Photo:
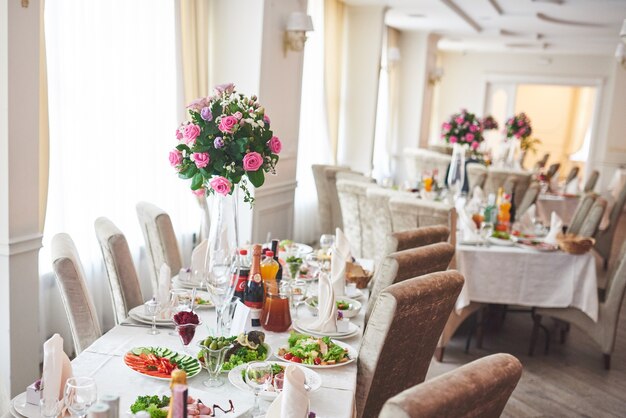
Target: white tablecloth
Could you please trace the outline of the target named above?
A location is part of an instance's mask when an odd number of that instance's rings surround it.
[[[539,196],[536,203],[537,211],[537,217],[544,225],[549,226],[552,212],[556,212],[562,220],[564,225],[569,225],[572,219],[579,202],[579,197],[567,197],[558,195],[547,194]]]
[[[516,247],[506,247],[498,246],[482,247],[463,245],[458,245],[456,254],[457,268],[465,276],[465,284],[457,300],[456,309],[459,310],[469,305],[470,301],[489,303],[519,305],[531,307],[576,307],[589,316],[592,320],[597,321],[598,313],[597,281],[594,256],[590,253],[579,255],[573,255],[562,252],[542,252]]]

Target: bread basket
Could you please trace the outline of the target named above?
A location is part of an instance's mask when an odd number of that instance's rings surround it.
[[[346,262],[346,282],[351,283],[355,283],[357,288],[362,289],[367,287],[369,282],[372,277],[372,273],[367,271],[363,269],[361,265],[351,262]]]
[[[579,236],[575,234],[557,234],[557,241],[560,249],[567,253],[572,254],[579,255],[584,254],[591,250],[595,242],[595,238]]]

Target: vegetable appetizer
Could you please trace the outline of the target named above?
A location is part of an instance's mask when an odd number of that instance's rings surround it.
[[[307,335],[292,332],[288,340],[288,348],[282,348],[278,351],[278,355],[288,361],[312,365],[332,365],[346,362],[350,360],[347,350],[333,342],[329,337],[318,338]]]
[[[201,345],[210,349],[214,350],[232,345],[225,354],[225,359],[222,368],[223,371],[229,371],[240,365],[254,361],[260,361],[265,360],[268,356],[268,350],[266,345],[264,344],[265,334],[259,331],[252,331],[247,334],[241,334],[236,337],[209,337],[204,340]],[[202,352],[198,353],[198,359],[203,363]]]

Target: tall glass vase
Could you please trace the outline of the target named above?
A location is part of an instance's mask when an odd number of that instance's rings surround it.
[[[447,179],[447,184],[451,194],[456,199],[461,195],[463,186],[465,179],[465,163],[466,147],[460,144],[456,143],[453,146],[453,151],[449,169]]]
[[[216,335],[220,337],[223,333],[223,314],[233,296],[240,267],[238,261],[238,222],[237,215],[238,189],[236,185],[231,195],[222,196],[216,193],[213,197],[210,226],[207,249],[207,255],[205,263],[204,278],[211,300],[215,306],[216,314]]]

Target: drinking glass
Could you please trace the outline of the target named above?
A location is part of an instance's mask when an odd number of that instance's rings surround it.
[[[89,408],[97,399],[97,387],[94,379],[89,377],[72,377],[67,380],[64,389],[64,402],[69,411],[74,415],[78,417],[85,417]]]
[[[453,154],[449,168],[447,180],[450,191],[453,192],[453,198],[456,199],[461,195],[465,177],[465,149],[456,142],[453,147]]]
[[[156,335],[161,332],[156,328],[156,317],[160,310],[159,304],[154,297],[144,304],[146,313],[152,317],[152,327],[147,333],[151,335]]]
[[[494,230],[494,225],[490,222],[483,222],[481,223],[480,234],[481,236],[484,244],[488,246],[488,238],[493,234]]]
[[[285,376],[284,377],[284,372],[281,372],[273,376],[272,385],[273,383],[274,390],[278,393],[282,392],[284,386]]]
[[[53,397],[51,398],[42,398],[40,401],[40,415],[45,418],[56,418],[60,413],[62,409],[62,402],[57,399]]]
[[[266,390],[272,379],[272,373],[271,364],[268,362],[251,362],[246,366],[245,379],[247,384],[253,389],[255,397],[253,409],[251,411],[252,416],[254,417],[261,414],[262,412],[259,405],[259,395],[261,391]]]
[[[332,247],[335,242],[335,236],[331,234],[322,234],[320,238],[320,248],[326,252]]]
[[[291,287],[290,292],[291,306],[294,312],[294,319],[298,319],[298,309],[300,304],[302,304],[306,297],[307,289],[307,285],[306,281],[302,280],[294,280],[289,287]]]
[[[222,318],[222,328],[225,333],[229,335],[232,322],[237,304],[241,298],[234,296],[226,306]]]
[[[201,352],[202,365],[207,369],[209,376],[207,380],[203,381],[203,385],[207,387],[220,387],[224,382],[219,377],[224,361],[226,352],[233,346],[231,345],[216,349],[212,349],[202,345]]]

